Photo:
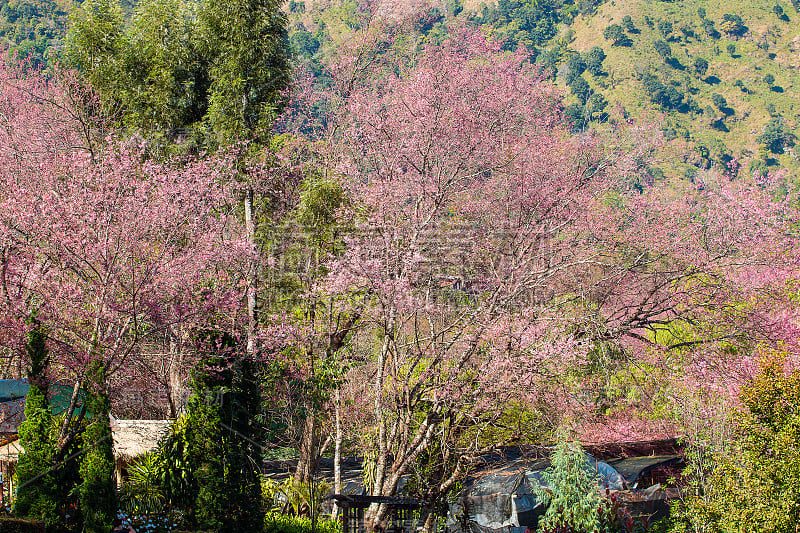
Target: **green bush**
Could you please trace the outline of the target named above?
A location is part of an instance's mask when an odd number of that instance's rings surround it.
[[[800,437],[800,372],[786,373],[782,361],[774,361],[765,365],[757,376],[743,388],[740,398],[746,409],[741,415],[742,437],[727,452],[704,458],[700,456],[689,463],[690,490],[684,491],[684,500],[673,507],[671,533],[691,531],[745,531],[753,533],[796,533],[800,517],[800,452],[797,445]]]
[[[36,323],[29,335],[27,350],[31,361],[31,366],[28,375],[30,385],[27,395],[25,407],[25,419],[20,426],[19,431],[20,442],[25,451],[20,455],[16,470],[16,475],[18,488],[14,511],[17,516],[43,520],[50,528],[62,524],[62,518],[59,510],[60,498],[55,475],[52,468],[55,445],[54,431],[55,425],[47,397],[48,384],[47,373],[49,358],[45,341],[46,337],[40,325]]]
[[[119,492],[120,502],[120,507],[130,515],[137,516],[144,516],[162,513],[166,511],[166,498],[161,486],[160,457],[155,453],[148,453],[135,459],[128,467],[129,477]]]
[[[44,522],[9,518],[2,518],[0,521],[0,533],[46,533],[46,528]]]
[[[175,421],[170,432],[159,444],[159,490],[169,507],[182,512],[182,527],[223,531],[259,531],[263,523],[263,502],[261,481],[256,467],[261,461],[261,449],[255,444],[262,441],[260,430],[253,421],[259,413],[260,403],[254,364],[250,361],[236,360],[231,365],[227,353],[235,353],[237,345],[233,337],[208,331],[200,340],[209,350],[193,373],[187,414]]]
[[[101,361],[95,361],[88,371],[90,385],[88,390],[86,404],[92,416],[83,435],[83,442],[86,452],[80,465],[80,471],[82,482],[79,488],[80,509],[84,517],[84,532],[89,533],[106,533],[111,530],[113,521],[117,514],[116,492],[114,486],[114,468],[113,443],[109,417],[110,403],[105,387],[105,370]]]
[[[265,518],[265,533],[310,533],[312,530],[312,522],[310,518],[304,517],[293,517],[276,513],[268,513]],[[315,532],[320,533],[341,533],[342,529],[339,521],[322,519],[317,521],[314,528]]]

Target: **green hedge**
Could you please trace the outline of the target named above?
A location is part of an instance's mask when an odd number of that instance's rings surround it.
[[[312,529],[311,519],[303,517],[304,518],[293,517],[276,513],[267,513],[265,520],[265,533],[310,533]],[[315,533],[342,533],[341,524],[337,521],[326,519],[318,519],[316,523]]]
[[[44,522],[20,519],[8,518],[2,518],[0,521],[0,533],[46,533],[46,528]]]

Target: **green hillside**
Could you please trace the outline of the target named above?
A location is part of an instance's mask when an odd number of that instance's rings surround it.
[[[603,65],[605,73],[599,76],[583,74],[592,88],[602,93],[611,104],[621,104],[634,117],[654,117],[664,113],[664,130],[674,143],[689,142],[684,161],[665,161],[665,170],[691,173],[690,167],[704,167],[734,156],[750,168],[764,164],[774,168],[780,166],[796,171],[798,166],[790,135],[799,131],[800,111],[794,95],[800,84],[800,16],[792,5],[758,0],[751,2],[727,3],[724,7],[702,0],[686,0],[672,3],[647,0],[632,0],[625,2],[612,1],[601,5],[593,15],[577,17],[568,29],[575,33],[569,48],[583,53],[593,46],[602,46],[607,55]],[[676,106],[654,103],[652,79],[656,79],[665,87],[673,87],[684,99]],[[630,17],[635,30],[623,32],[628,41],[615,45],[603,35],[612,24],[623,26],[626,15]],[[768,125],[783,136],[783,143],[763,134]]]

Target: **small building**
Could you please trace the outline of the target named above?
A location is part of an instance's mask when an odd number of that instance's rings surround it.
[[[464,481],[464,488],[456,501],[451,503],[446,530],[451,533],[523,533],[527,530],[536,530],[540,517],[546,512],[547,506],[537,495],[537,488],[544,485],[542,474],[550,465],[550,449],[530,447],[509,447],[486,456],[483,461]],[[605,452],[595,448],[596,455],[584,449],[586,471],[597,479],[598,491],[605,494],[613,493],[622,506],[633,515],[648,515],[654,518],[663,517],[668,510],[668,500],[675,495],[664,489],[665,481],[683,467],[683,457],[678,454],[627,456],[627,452],[642,453],[642,449],[626,450],[627,443],[609,447]],[[659,448],[659,451],[678,451],[673,448]]]

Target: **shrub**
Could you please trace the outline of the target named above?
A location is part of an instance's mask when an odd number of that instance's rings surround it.
[[[631,42],[624,32],[621,26],[617,24],[611,24],[603,30],[603,35],[605,39],[612,41],[612,46],[629,46]]]
[[[585,56],[586,71],[587,70],[594,75],[599,75],[602,71],[602,64],[606,56],[604,50],[598,46],[593,46]]]
[[[709,19],[704,19],[702,23],[705,32],[710,38],[714,39],[719,38],[720,34],[715,28],[715,22]]]
[[[265,533],[310,533],[312,530],[312,519],[305,517],[293,517],[277,513],[267,513],[265,517]],[[321,519],[316,521],[314,525],[314,530],[318,533],[341,533],[342,530],[341,525],[338,521]]]
[[[581,76],[575,78],[573,82],[570,87],[572,94],[578,98],[582,104],[585,104],[588,99],[591,95],[592,91],[588,83]]]
[[[565,78],[566,85],[571,85],[575,79],[581,75],[586,69],[586,64],[582,57],[578,54],[573,54],[570,58],[567,64],[568,69]]]
[[[201,333],[197,342],[208,350],[192,375],[191,387],[192,393],[188,403],[188,412],[174,423],[172,429],[159,445],[158,453],[162,466],[161,489],[168,504],[183,512],[183,526],[222,531],[239,531],[258,532],[263,524],[263,504],[261,483],[256,465],[261,463],[261,450],[257,443],[262,441],[260,427],[253,422],[260,407],[260,395],[255,387],[258,382],[252,361],[237,356],[237,341],[227,334],[212,331]]]
[[[626,15],[623,19],[622,21],[622,25],[627,32],[631,33],[636,31],[636,28],[630,15]]]
[[[662,40],[658,40],[653,43],[654,50],[664,59],[671,57],[672,55],[671,47],[667,43]]]
[[[19,431],[20,443],[25,451],[20,455],[16,471],[18,488],[14,511],[17,516],[41,519],[49,526],[56,526],[62,522],[59,510],[59,497],[55,474],[52,470],[55,441],[53,434],[55,427],[47,396],[48,387],[47,372],[49,358],[45,341],[46,336],[39,324],[35,323],[29,335],[27,349],[31,362],[28,378],[30,384],[25,405],[25,419],[20,426]]]
[[[113,521],[117,513],[117,504],[113,476],[114,470],[113,443],[109,417],[110,409],[110,402],[104,386],[105,380],[104,366],[98,361],[91,365],[88,371],[90,386],[87,395],[86,405],[92,416],[83,435],[84,448],[88,450],[81,462],[80,469],[82,483],[79,489],[80,507],[84,517],[84,530],[88,533],[106,533],[111,530]]]
[[[794,142],[795,136],[787,129],[782,117],[773,117],[766,125],[762,134],[756,138],[757,142],[767,148],[773,153],[778,154],[783,153],[785,146],[791,146]]]
[[[120,491],[120,505],[129,515],[145,516],[164,512],[166,507],[166,499],[161,484],[160,459],[156,453],[149,453],[135,459],[128,467],[129,476],[125,484]]]
[[[709,66],[708,61],[703,58],[699,57],[695,57],[693,62],[693,66],[695,71],[699,76],[703,76],[707,71]]]

